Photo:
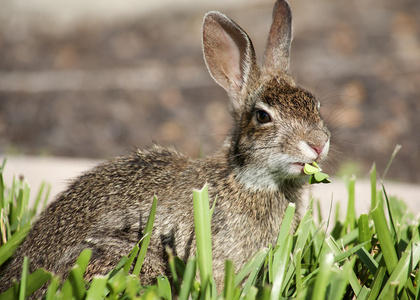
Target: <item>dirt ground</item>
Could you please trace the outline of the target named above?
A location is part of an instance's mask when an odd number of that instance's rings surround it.
[[[227,97],[222,89],[213,83],[202,60],[200,34],[202,18],[209,4],[161,10],[139,17],[117,18],[102,22],[86,18],[58,31],[45,17],[34,21],[3,12],[0,17],[0,154],[10,154],[63,156],[102,159],[126,153],[135,146],[146,147],[154,142],[170,145],[189,155],[208,154],[218,147],[229,130],[230,118],[227,109]],[[292,48],[292,74],[302,86],[314,92],[322,102],[325,117],[331,125],[333,136],[332,158],[327,166],[327,172],[335,173],[347,162],[355,162],[364,176],[375,160],[380,174],[384,169],[395,146],[401,144],[402,148],[389,172],[388,178],[415,183],[420,183],[420,133],[420,4],[419,0],[374,0],[368,1],[290,0],[294,16],[294,40]],[[253,41],[259,58],[261,58],[271,18],[272,1],[247,1],[237,7],[223,6],[223,12],[230,16],[246,30]]]

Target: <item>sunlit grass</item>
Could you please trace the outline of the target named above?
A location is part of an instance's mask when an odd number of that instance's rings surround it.
[[[95,277],[90,283],[83,280],[83,274],[89,262],[91,254],[90,250],[83,250],[64,284],[51,274],[41,269],[32,274],[27,274],[28,260],[24,261],[21,281],[13,288],[0,295],[1,299],[20,299],[32,293],[46,282],[50,282],[46,299],[171,299],[175,297],[182,299],[365,299],[419,299],[419,269],[420,254],[419,219],[409,212],[404,203],[388,195],[384,186],[377,190],[376,167],[371,169],[371,208],[368,213],[357,216],[355,212],[354,188],[357,183],[354,177],[350,177],[347,185],[349,198],[344,221],[334,220],[323,220],[309,209],[303,218],[294,235],[289,234],[295,209],[293,204],[288,206],[276,243],[258,251],[242,269],[235,275],[233,261],[226,261],[224,286],[217,289],[222,292],[218,296],[212,274],[212,256],[210,227],[212,211],[209,205],[207,187],[193,193],[194,213],[197,247],[197,256],[190,259],[186,264],[168,250],[171,279],[165,276],[158,276],[156,286],[141,286],[138,276],[145,256],[152,229],[155,211],[159,201],[155,197],[145,232],[145,236],[139,243],[108,275]],[[7,189],[0,174],[1,230],[0,265],[4,264],[12,255],[27,233],[38,207],[48,196],[44,186],[36,197],[36,208],[30,210],[28,203],[30,188],[24,181],[14,180]],[[330,233],[326,228],[328,222],[332,229]]]

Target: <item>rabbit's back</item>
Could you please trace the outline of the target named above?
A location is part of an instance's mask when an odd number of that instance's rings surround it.
[[[138,150],[127,156],[119,157],[102,164],[82,175],[70,184],[67,190],[60,194],[57,199],[46,208],[34,225],[24,242],[15,253],[14,260],[7,266],[1,277],[0,290],[7,289],[12,277],[19,279],[23,256],[28,256],[30,260],[30,273],[41,267],[61,276],[65,275],[83,249],[88,248],[92,250],[91,262],[87,270],[87,279],[96,274],[105,274],[113,268],[122,256],[127,254],[141,238],[150,212],[153,196],[157,196],[159,200],[155,223],[154,232],[149,250],[151,254],[159,252],[164,244],[174,242],[170,236],[171,228],[182,220],[182,230],[193,231],[191,186],[189,192],[180,190],[185,183],[179,184],[179,180],[192,171],[188,171],[194,163],[192,159],[187,158],[170,149],[156,146],[151,149],[143,151]],[[159,271],[164,271],[157,260],[154,264]]]

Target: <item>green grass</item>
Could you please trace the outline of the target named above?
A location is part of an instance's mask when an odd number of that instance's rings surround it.
[[[418,299],[420,294],[419,275],[420,248],[419,219],[409,212],[404,203],[388,195],[384,186],[377,190],[376,167],[371,170],[371,209],[368,214],[356,215],[354,205],[354,189],[358,182],[351,176],[348,183],[349,198],[345,222],[340,222],[337,217],[326,220],[308,210],[293,236],[289,234],[295,207],[291,203],[287,210],[276,243],[258,251],[236,275],[232,261],[226,261],[224,286],[217,289],[223,292],[219,296],[212,276],[212,259],[210,226],[212,210],[209,206],[207,187],[193,193],[194,213],[197,244],[197,256],[192,258],[185,264],[168,250],[169,263],[174,289],[166,276],[158,276],[156,286],[141,286],[138,278],[153,227],[154,214],[159,201],[154,200],[143,239],[110,273],[104,276],[97,276],[89,283],[82,278],[91,255],[90,250],[84,250],[70,271],[67,281],[61,284],[53,275],[41,269],[32,274],[27,273],[28,261],[24,260],[22,280],[15,287],[0,295],[0,299],[23,299],[46,282],[50,282],[46,299],[169,299],[177,296],[181,299],[360,299]],[[31,209],[28,205],[30,189],[24,181],[14,180],[7,189],[3,181],[4,162],[0,178],[1,231],[0,266],[10,258],[18,245],[22,242],[39,207],[48,197],[46,186],[42,186],[36,197],[36,207]],[[134,273],[128,272],[135,260]],[[325,229],[328,225],[333,228],[330,233]]]

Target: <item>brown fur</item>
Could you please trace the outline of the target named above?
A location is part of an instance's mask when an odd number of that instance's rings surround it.
[[[232,258],[238,271],[257,250],[275,241],[288,203],[296,203],[298,213],[303,209],[302,195],[307,177],[296,170],[296,163],[322,161],[328,152],[329,134],[319,114],[316,100],[311,94],[295,85],[288,73],[288,66],[285,70],[268,68],[275,51],[269,47],[283,47],[291,41],[290,23],[274,21],[270,34],[276,33],[275,39],[281,39],[275,26],[287,26],[279,32],[286,32],[284,40],[274,44],[272,35],[268,47],[269,58],[265,58],[263,72],[258,68],[252,44],[245,32],[237,25],[221,13],[211,12],[206,15],[203,27],[203,46],[206,63],[213,78],[229,93],[234,124],[231,134],[217,153],[211,157],[200,159],[188,158],[169,148],[155,146],[148,150],[138,150],[126,156],[113,159],[98,166],[78,178],[43,212],[1,276],[0,292],[9,288],[13,279],[19,279],[23,255],[30,258],[30,272],[42,267],[64,278],[82,250],[87,247],[92,250],[92,258],[86,272],[86,279],[91,279],[95,275],[108,273],[123,256],[127,254],[142,237],[154,194],[159,198],[152,236],[141,275],[141,283],[151,284],[157,275],[168,274],[165,247],[169,246],[173,252],[185,261],[195,254],[195,242],[192,197],[192,189],[201,189],[207,183],[211,202],[218,197],[212,220],[213,266],[215,279],[220,289],[223,285],[224,260]],[[290,22],[291,18],[287,3],[279,0],[276,7],[280,7],[282,13],[274,14],[275,18],[284,18]],[[272,122],[260,124],[254,114],[261,109],[268,110]],[[317,157],[312,149],[313,145],[327,149]],[[288,64],[288,52],[282,56],[280,65]],[[293,219],[293,229],[298,225],[299,213]]]

